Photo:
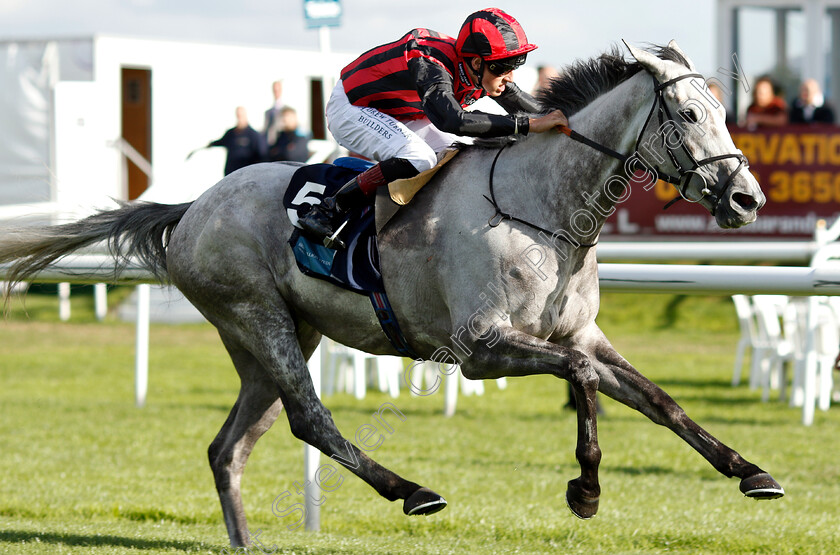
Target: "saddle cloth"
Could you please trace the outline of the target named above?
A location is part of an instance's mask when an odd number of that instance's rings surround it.
[[[413,178],[400,180],[391,183],[388,188],[389,196],[379,192],[374,206],[367,206],[349,213],[349,220],[341,234],[347,245],[346,251],[329,249],[305,237],[298,227],[297,222],[309,209],[311,205],[320,204],[325,197],[331,196],[352,178],[372,166],[371,162],[357,158],[338,158],[332,164],[317,164],[302,167],[295,172],[284,197],[284,206],[291,222],[296,229],[289,241],[294,251],[299,268],[304,274],[323,279],[346,289],[364,294],[384,291],[379,266],[379,252],[375,236],[402,205],[406,205],[424,185],[428,183],[441,167],[455,156],[457,149],[449,149],[442,153],[437,165]]]
[[[380,263],[376,232],[394,215],[401,205],[407,204],[420,188],[428,182],[440,168],[454,156],[454,152],[448,152],[435,167],[410,180],[396,182],[397,197],[392,189],[390,197],[382,191],[377,196],[375,204],[352,210],[348,213],[348,221],[341,234],[348,248],[339,250],[330,249],[306,237],[298,226],[299,219],[314,205],[320,204],[324,198],[331,196],[352,178],[374,164],[357,158],[338,158],[331,164],[319,164],[303,166],[294,173],[283,199],[290,222],[296,227],[289,239],[299,270],[306,275],[327,281],[342,288],[368,296],[385,335],[400,354],[416,360],[420,359],[405,339],[387,297],[380,271]],[[377,212],[385,217],[376,218]]]
[[[347,244],[347,250],[330,249],[304,236],[296,223],[313,205],[320,204],[325,197],[331,196],[351,179],[373,164],[356,158],[339,158],[332,164],[319,164],[304,166],[295,172],[283,200],[289,218],[295,229],[289,240],[297,261],[298,268],[306,275],[322,279],[348,290],[363,294],[374,292],[383,292],[384,288],[379,270],[379,254],[375,234],[373,205],[349,212],[349,221],[341,234]]]
[[[354,158],[337,159],[335,165],[323,164],[304,166],[296,171],[284,196],[284,203],[289,219],[296,228],[289,240],[295,256],[298,268],[306,275],[321,279],[348,290],[368,296],[381,327],[389,341],[400,354],[416,360],[420,359],[405,339],[387,297],[379,269],[379,255],[375,233],[374,206],[365,206],[348,214],[350,220],[342,233],[348,249],[340,250],[330,249],[304,236],[297,226],[298,219],[307,211],[310,205],[318,204],[371,164]]]

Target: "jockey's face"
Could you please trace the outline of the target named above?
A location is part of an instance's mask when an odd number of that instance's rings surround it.
[[[481,85],[490,97],[498,97],[506,89],[506,84],[513,81],[513,69],[501,75],[495,75],[485,67],[481,76]],[[471,58],[471,64],[472,68],[477,76],[481,66],[481,60],[478,58]]]

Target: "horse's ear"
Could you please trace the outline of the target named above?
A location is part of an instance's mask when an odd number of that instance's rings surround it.
[[[634,47],[622,39],[622,41],[628,49],[633,57],[654,76],[661,80],[666,77],[666,66],[665,62],[650,52]]]
[[[681,50],[676,41],[676,40],[672,39],[667,46],[682,56],[688,63],[689,69],[696,72],[696,68],[693,63],[687,55]]]

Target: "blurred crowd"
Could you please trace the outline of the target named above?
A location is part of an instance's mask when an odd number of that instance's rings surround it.
[[[243,167],[259,162],[286,161],[306,162],[309,158],[308,137],[299,132],[297,113],[294,108],[285,104],[282,96],[283,88],[282,81],[276,81],[271,85],[274,100],[270,108],[265,111],[263,128],[261,132],[256,131],[250,124],[245,108],[240,106],[235,109],[236,125],[226,131],[222,137],[209,143],[207,147],[223,147],[227,149],[227,157],[224,170],[225,176]]]
[[[779,88],[769,76],[761,76],[756,81],[752,89],[752,101],[747,109],[744,119],[739,123],[751,130],[790,124],[835,124],[835,113],[833,108],[825,99],[819,83],[813,79],[806,79],[800,85],[798,95],[788,102],[781,96]]]

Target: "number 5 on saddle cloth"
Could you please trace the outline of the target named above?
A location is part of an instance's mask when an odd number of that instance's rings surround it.
[[[378,245],[376,239],[374,209],[373,204],[348,212],[348,221],[342,233],[347,245],[346,249],[338,250],[330,249],[315,241],[308,239],[297,226],[298,219],[309,210],[311,205],[320,204],[323,199],[332,195],[353,177],[373,165],[369,162],[354,158],[339,158],[332,164],[318,164],[300,167],[293,176],[283,200],[288,216],[295,229],[289,240],[294,253],[299,270],[306,275],[324,280],[343,288],[369,297],[381,326],[392,345],[403,355],[415,359],[421,358],[410,347],[403,336],[387,298],[380,272]]]

